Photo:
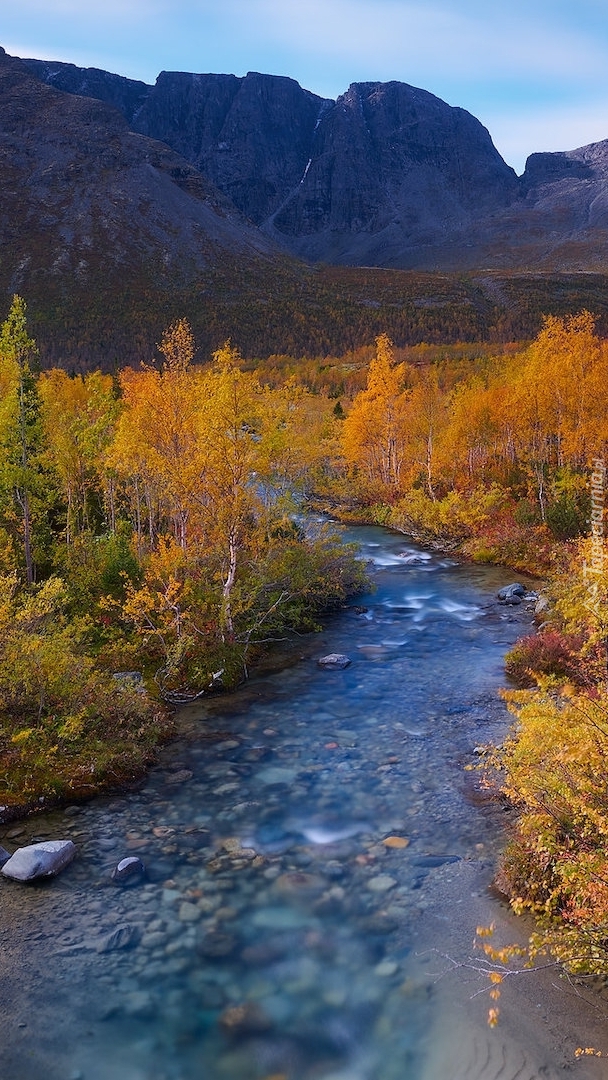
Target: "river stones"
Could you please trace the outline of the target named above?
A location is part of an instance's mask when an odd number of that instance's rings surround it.
[[[0,867],[4,865],[11,857],[10,853],[4,848],[0,846]]]
[[[397,885],[397,881],[389,875],[381,874],[370,878],[367,883],[367,889],[376,893],[384,893],[389,891]]]
[[[396,974],[399,969],[398,963],[389,959],[385,959],[377,964],[374,969],[374,974],[379,977],[384,978],[391,977]]]
[[[437,854],[427,853],[413,858],[412,863],[415,867],[430,868],[436,868],[447,864],[456,863],[461,861],[461,857],[456,855],[446,854]]]
[[[71,840],[56,840],[54,841],[45,841],[20,848],[2,865],[1,873],[11,879],[24,882],[29,882],[44,878],[55,876],[71,862],[76,854],[76,847]]]
[[[197,995],[198,1005],[205,1010],[219,1010],[226,1004],[226,995],[222,987],[212,983],[207,984],[202,985]]]
[[[114,883],[122,887],[132,887],[142,882],[146,875],[145,867],[141,859],[133,856],[122,859],[112,871],[111,878]]]
[[[261,1034],[268,1031],[273,1026],[270,1018],[256,1002],[250,1001],[238,1005],[230,1006],[221,1013],[218,1022],[224,1033],[234,1038],[250,1035]]]
[[[358,927],[367,939],[371,936],[384,936],[393,933],[398,930],[400,925],[399,921],[384,911],[380,911],[369,914],[358,920]]]
[[[198,953],[208,959],[224,959],[234,954],[240,946],[240,941],[237,935],[218,931],[209,931],[203,936],[198,945]]]
[[[287,935],[279,939],[275,937],[270,940],[256,941],[246,946],[239,955],[241,960],[247,967],[266,967],[282,959],[289,954],[293,946],[291,936]]]
[[[100,953],[105,953],[127,949],[133,947],[139,943],[141,939],[141,929],[131,924],[125,924],[117,927],[102,938],[98,945],[97,951]]]
[[[497,596],[499,601],[507,605],[515,606],[521,604],[522,600],[529,597],[525,588],[521,583],[516,582],[499,589]],[[536,594],[532,594],[534,599],[536,599]]]
[[[318,895],[325,887],[325,880],[317,874],[297,870],[285,872],[277,877],[274,883],[274,888],[287,898],[304,899]]]
[[[164,781],[166,785],[180,785],[187,782],[192,779],[193,775],[192,771],[184,768],[168,774]]]
[[[352,663],[351,658],[344,654],[332,653],[317,659],[317,665],[326,670],[341,670],[347,668]]]

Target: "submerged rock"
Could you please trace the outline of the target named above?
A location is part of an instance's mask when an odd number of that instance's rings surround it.
[[[240,946],[240,941],[237,935],[210,930],[206,933],[199,942],[198,950],[201,955],[209,959],[224,959],[234,954]]]
[[[117,927],[102,938],[98,945],[98,953],[104,953],[127,949],[137,945],[141,939],[141,932],[139,928],[130,924],[125,924]]]
[[[42,878],[55,876],[71,862],[76,854],[76,847],[71,840],[56,840],[37,843],[18,849],[2,866],[1,873],[10,878],[18,881],[29,882]]]
[[[325,882],[323,878],[316,874],[292,870],[279,875],[274,883],[274,887],[287,897],[307,897],[320,893],[325,887]]]
[[[123,859],[119,862],[112,872],[111,877],[115,884],[125,887],[130,887],[139,884],[144,878],[146,874],[145,866],[140,858],[132,856]]]
[[[340,670],[344,669],[350,665],[352,661],[346,654],[332,653],[318,659],[316,664],[321,668],[329,670]]]
[[[380,893],[389,891],[397,885],[397,881],[389,875],[381,874],[370,878],[367,883],[367,887],[370,891]]]
[[[231,1006],[225,1009],[219,1018],[219,1024],[224,1033],[234,1038],[267,1032],[273,1026],[270,1018],[256,1002],[249,1001],[242,1004]]]

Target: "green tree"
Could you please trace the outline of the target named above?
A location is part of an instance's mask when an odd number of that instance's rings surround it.
[[[36,385],[30,362],[36,354],[36,346],[27,329],[25,300],[15,294],[8,317],[0,328],[0,385],[3,396],[0,411],[0,436],[4,453],[4,465],[2,473],[2,482],[7,494],[11,493],[14,506],[17,511],[28,586],[34,583],[35,575],[32,529],[32,498],[38,487],[39,466],[38,455],[40,442],[39,403]]]

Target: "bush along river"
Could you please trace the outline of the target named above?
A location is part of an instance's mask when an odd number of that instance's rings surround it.
[[[138,792],[66,808],[0,828],[0,843],[9,851],[42,840],[72,840],[79,854],[61,874],[40,884],[22,884],[0,875],[2,942],[0,954],[1,1080],[486,1080],[602,1074],[596,1058],[574,1062],[574,1047],[602,1039],[599,1015],[584,999],[585,990],[562,981],[554,970],[517,976],[502,991],[500,1025],[491,1031],[486,1024],[489,985],[473,946],[476,925],[496,922],[498,941],[511,942],[523,929],[489,888],[509,816],[502,803],[483,795],[477,773],[466,771],[484,744],[503,738],[510,721],[496,690],[504,684],[503,653],[531,624],[531,603],[507,608],[495,596],[513,577],[502,569],[461,565],[413,546],[403,536],[377,528],[345,529],[369,560],[375,589],[326,621],[325,629],[284,649],[273,665],[234,694],[212,696],[180,710],[180,739],[168,746]],[[328,654],[346,654],[349,666],[324,668],[317,661]]]

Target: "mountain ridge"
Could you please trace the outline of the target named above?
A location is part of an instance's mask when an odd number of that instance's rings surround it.
[[[205,351],[214,349],[230,336],[248,355],[346,352],[386,330],[400,343],[514,338],[536,333],[542,315],[587,306],[603,317],[606,269],[608,142],[557,154],[532,155],[521,178],[501,159],[486,129],[472,115],[406,83],[355,83],[335,101],[318,97],[285,76],[162,73],[153,86],[96,69],[11,57],[0,51],[0,294],[19,292],[28,299],[44,364],[59,363],[77,370],[99,363],[107,370],[149,356],[169,320],[187,314]]]
[[[145,84],[106,72],[45,61],[23,61],[36,76],[68,92],[94,94],[119,107],[135,131],[169,145],[214,184],[255,225],[285,251],[304,261],[434,271],[487,268],[524,270],[541,268],[551,271],[604,270],[608,232],[604,207],[608,198],[608,140],[569,151],[531,154],[520,178],[502,159],[485,127],[466,110],[447,104],[428,91],[398,81],[354,83],[335,100],[321,98],[288,77],[250,72],[243,76],[161,71],[154,84]]]

